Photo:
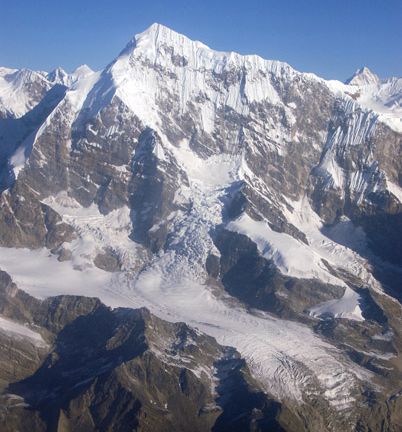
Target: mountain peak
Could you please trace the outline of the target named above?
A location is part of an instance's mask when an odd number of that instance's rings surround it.
[[[354,73],[352,77],[348,79],[345,83],[351,85],[361,86],[368,85],[372,85],[379,84],[380,80],[378,76],[371,71],[368,67],[363,67],[361,68],[360,68]]]
[[[155,42],[181,42],[185,41],[190,42],[197,43],[201,44],[201,42],[197,42],[190,39],[186,36],[168,27],[158,23],[154,23],[144,31],[136,35],[135,38],[138,41],[145,39],[150,39]],[[206,45],[202,44],[204,47]]]
[[[186,47],[193,46],[197,48],[201,48],[210,49],[206,45],[198,41],[193,41],[186,36],[171,29],[170,28],[158,23],[153,23],[152,25],[142,32],[135,35],[133,39],[131,40],[120,54],[120,56],[131,53],[134,49],[138,50],[149,55],[156,52],[161,46],[169,46]]]
[[[55,83],[61,84],[65,84],[65,82],[68,78],[68,74],[65,70],[60,67],[57,67],[57,68],[53,70],[45,76],[50,82]]]
[[[90,74],[94,72],[87,64],[84,64],[79,66],[73,71],[72,75],[73,75],[78,77],[83,76]]]
[[[161,32],[168,33],[176,33],[177,35],[177,32],[162,24],[156,22],[152,24],[149,27],[141,33],[142,34],[153,34]]]

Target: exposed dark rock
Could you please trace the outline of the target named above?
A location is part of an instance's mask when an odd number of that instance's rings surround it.
[[[94,264],[99,268],[106,271],[113,272],[120,270],[121,267],[118,256],[117,256],[112,252],[114,251],[105,251],[104,253],[100,253],[96,256],[94,260]]]
[[[274,264],[260,255],[255,244],[246,236],[221,229],[216,236],[215,243],[221,254],[220,263],[220,277],[223,285],[230,294],[240,299],[249,306],[275,313],[283,317],[294,318],[315,304],[331,299],[341,297],[344,290],[340,287],[322,283],[318,280],[304,280],[283,276],[277,269]]]

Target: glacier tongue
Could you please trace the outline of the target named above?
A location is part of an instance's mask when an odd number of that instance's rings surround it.
[[[215,295],[209,287],[191,277],[191,269],[186,269],[187,279],[183,274],[185,263],[183,257],[165,256],[153,264],[134,281],[128,272],[111,275],[99,269],[75,270],[69,262],[61,263],[44,251],[30,251],[22,249],[0,249],[0,265],[11,274],[20,288],[33,295],[43,298],[49,295],[68,294],[95,296],[111,307],[146,307],[159,317],[172,322],[183,321],[216,338],[219,343],[236,347],[248,362],[251,371],[268,392],[281,399],[293,399],[302,403],[307,394],[320,394],[321,390],[314,385],[316,379],[325,390],[325,399],[337,409],[349,409],[354,403],[353,394],[358,387],[358,381],[370,379],[370,374],[349,362],[332,346],[324,342],[307,327],[301,324],[278,319],[260,312],[254,314]],[[165,274],[170,263],[172,273]],[[59,278],[60,282],[55,288],[54,279]]]

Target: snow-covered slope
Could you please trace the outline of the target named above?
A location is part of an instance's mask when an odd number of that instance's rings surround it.
[[[330,81],[329,86],[335,91],[339,91],[357,101],[361,106],[378,114],[380,120],[396,131],[402,134],[402,78],[398,78],[394,77],[382,80],[366,67],[356,70],[354,75],[343,84],[337,81]]]
[[[39,333],[33,331],[27,327],[23,325],[4,318],[0,316],[0,332],[10,333],[20,338],[28,338],[36,344],[45,345],[45,343],[42,337]]]
[[[74,83],[81,78],[94,72],[88,65],[82,65],[77,68],[71,73],[66,72],[66,71],[59,67],[48,73],[46,77],[51,83],[56,84],[60,84],[69,87]]]
[[[0,113],[1,117],[11,117],[16,118],[21,117],[38,104],[52,85],[42,73],[26,69],[17,70],[2,67],[0,70]]]
[[[353,76],[346,81],[345,84],[361,87],[362,86],[374,85],[378,85],[382,82],[381,81],[378,76],[371,71],[371,70],[366,67],[365,67],[358,69],[353,75]]]

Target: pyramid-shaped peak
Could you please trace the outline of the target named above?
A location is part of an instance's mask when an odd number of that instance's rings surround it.
[[[163,68],[172,70],[181,69],[185,67],[189,70],[210,71],[220,72],[225,69],[260,70],[269,71],[279,75],[297,73],[288,64],[278,61],[266,60],[256,55],[242,55],[235,52],[219,51],[212,49],[200,41],[193,40],[161,24],[155,23],[141,33],[137,34],[126,46],[117,57],[106,69],[107,73],[112,73],[114,85],[119,85],[129,79],[132,71],[136,70],[143,64],[154,67],[159,66]]]
[[[22,86],[26,84],[34,82],[47,80],[45,75],[40,72],[25,68],[17,70],[11,74],[7,76],[7,80],[12,83],[16,86]]]
[[[352,77],[347,80],[345,84],[361,86],[368,85],[375,85],[380,83],[380,80],[378,76],[374,73],[367,67],[362,67],[355,72]]]
[[[206,45],[198,41],[194,41],[186,36],[171,29],[170,28],[158,23],[154,23],[144,31],[135,35],[134,37],[127,45],[120,55],[125,55],[131,52],[135,49],[149,54],[153,51],[163,46],[180,47],[184,49],[191,47],[210,49]]]
[[[177,33],[177,32],[166,26],[162,24],[158,23],[154,22],[156,23],[151,24],[147,29],[142,32],[142,34],[151,34],[160,32],[169,33]]]
[[[147,37],[156,41],[163,42],[175,42],[184,40],[193,42],[186,36],[180,33],[175,31],[170,28],[159,23],[154,23],[141,33],[136,35],[135,39],[139,40]]]
[[[46,77],[50,82],[59,83],[64,83],[64,80],[68,77],[68,73],[63,69],[61,67],[57,67],[57,68],[48,73]]]

